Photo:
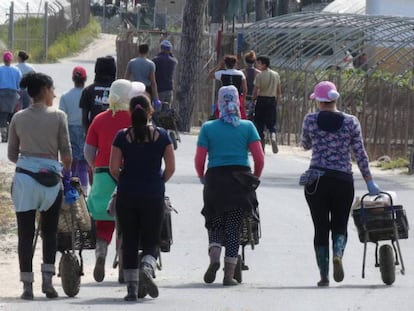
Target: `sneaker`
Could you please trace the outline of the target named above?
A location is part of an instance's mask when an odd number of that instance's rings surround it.
[[[276,133],[271,133],[270,139],[273,153],[276,154],[278,153],[278,148],[277,144]]]
[[[343,268],[342,261],[341,257],[337,256],[334,256],[333,259],[333,277],[336,282],[341,282],[344,278],[344,272]]]

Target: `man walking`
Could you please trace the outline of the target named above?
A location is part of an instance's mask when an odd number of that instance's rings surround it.
[[[266,56],[259,56],[256,61],[256,65],[261,72],[256,77],[254,81],[253,100],[256,100],[254,122],[260,135],[263,149],[264,151],[265,141],[264,133],[265,127],[269,130],[273,154],[278,152],[276,137],[276,123],[277,103],[280,102],[281,94],[281,86],[280,77],[278,73],[270,69],[270,59]]]
[[[138,48],[138,57],[132,59],[128,62],[124,78],[131,81],[136,81],[141,82],[145,85],[147,93],[151,94],[155,110],[159,108],[161,104],[158,93],[157,84],[155,76],[155,72],[156,68],[154,62],[147,57],[149,52],[149,44],[140,44]]]
[[[171,52],[173,47],[170,41],[166,40],[162,40],[160,47],[160,52],[153,60],[156,67],[155,75],[158,93],[159,98],[161,102],[167,102],[172,104],[173,98],[174,80],[173,82],[175,68],[178,62]]]

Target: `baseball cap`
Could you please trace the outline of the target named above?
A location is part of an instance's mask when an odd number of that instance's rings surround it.
[[[329,81],[322,81],[317,84],[314,88],[314,92],[310,95],[310,99],[315,99],[320,102],[331,102],[338,99],[340,95],[336,88],[335,84]]]
[[[87,77],[87,73],[85,68],[81,66],[75,66],[72,72],[72,77],[75,78],[86,79]]]
[[[171,50],[173,46],[172,45],[170,41],[168,40],[163,40],[160,45],[161,47],[162,48],[166,50]]]

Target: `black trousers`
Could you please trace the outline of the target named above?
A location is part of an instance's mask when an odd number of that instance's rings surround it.
[[[52,206],[46,211],[40,212],[40,220],[42,243],[43,264],[55,264],[57,245],[57,232],[59,213],[62,202],[62,191],[59,191],[56,199]],[[35,222],[36,210],[32,210],[25,212],[16,212],[17,223],[18,227],[18,249],[20,272],[32,272],[33,243],[35,231]]]
[[[142,256],[149,255],[158,259],[161,228],[164,215],[164,199],[150,199],[136,198],[132,201],[132,197],[123,195],[118,193],[116,209],[117,211],[117,217],[120,227],[122,239],[123,265],[124,269],[138,269],[138,251],[142,248]]]
[[[258,131],[260,138],[264,140],[264,131],[266,127],[271,134],[276,132],[277,107],[276,98],[274,97],[268,97],[258,96],[256,101],[255,110],[254,123]]]
[[[334,233],[346,235],[350,211],[354,196],[354,185],[352,181],[341,179],[329,176],[323,176],[318,180],[320,181],[305,187],[305,196],[310,209],[315,231],[314,242],[314,246],[325,246],[329,247],[329,234],[331,230]]]

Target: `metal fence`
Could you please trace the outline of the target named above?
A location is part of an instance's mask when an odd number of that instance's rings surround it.
[[[14,2],[10,2],[8,26],[9,25],[9,36],[8,48],[14,50],[16,47],[23,48],[30,53],[31,47],[36,40],[38,46],[40,41],[43,48],[43,55],[46,60],[48,48],[58,37],[64,33],[72,32],[80,29],[84,27],[89,23],[90,15],[90,7],[88,1],[80,0],[72,0],[70,1],[59,1],[45,2],[43,7],[34,8],[27,2],[25,11],[16,11],[14,8]],[[42,29],[34,34],[32,27],[34,24],[38,25]],[[21,31],[16,35],[15,27],[19,27],[17,25],[25,27],[25,31]]]

